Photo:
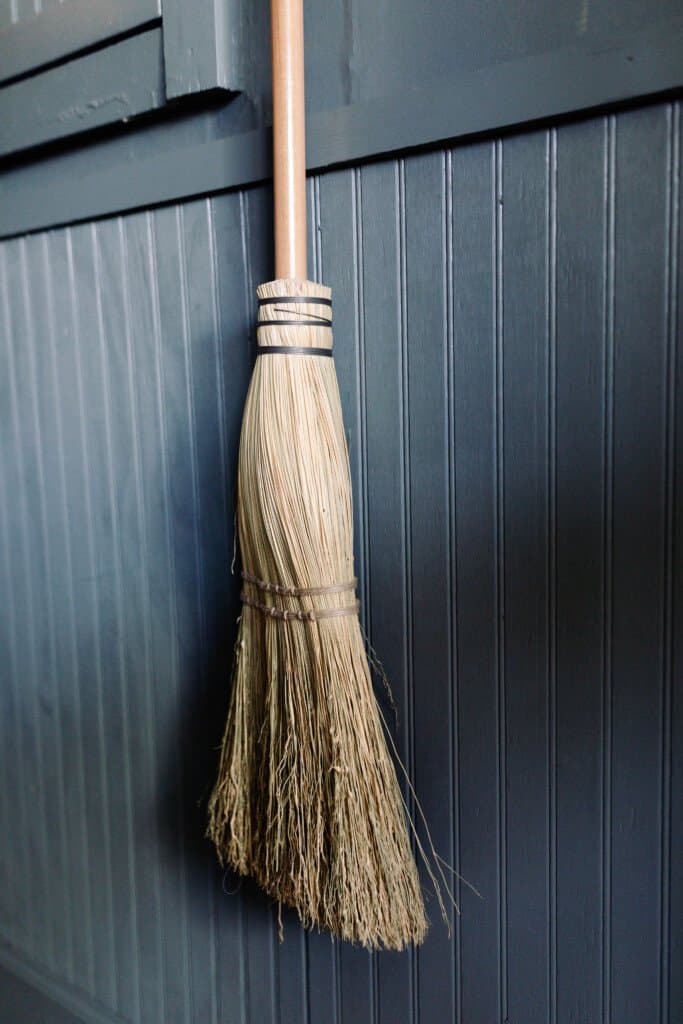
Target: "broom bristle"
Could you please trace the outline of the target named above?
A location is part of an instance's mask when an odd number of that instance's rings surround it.
[[[209,831],[221,860],[242,874],[253,876],[268,894],[297,911],[303,923],[370,947],[400,948],[423,940],[427,926],[420,883],[409,839],[404,806],[375,698],[355,601],[351,482],[336,374],[332,358],[271,354],[257,358],[245,406],[239,455],[238,524],[242,565],[246,575],[233,674],[233,686],[217,781],[209,806]],[[332,331],[324,326],[274,326],[259,329],[259,345],[330,348]],[[307,320],[330,317],[328,304],[271,302],[260,309],[260,320]],[[330,297],[330,289],[309,282],[277,281],[258,287],[260,300],[289,296]],[[312,594],[283,594],[286,589],[318,591]]]

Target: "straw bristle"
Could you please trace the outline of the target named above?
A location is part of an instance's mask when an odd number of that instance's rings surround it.
[[[374,695],[363,638],[356,613],[304,621],[273,617],[245,602],[241,615],[235,654],[232,692],[217,781],[209,808],[209,833],[222,860],[241,874],[253,876],[268,894],[297,911],[303,923],[366,946],[398,948],[423,940],[427,925],[417,869],[410,845],[403,803]],[[238,487],[238,528],[242,567],[258,579],[286,587],[315,589],[353,580],[352,504],[349,465],[334,362],[331,358],[273,354],[257,358],[245,406],[240,447]],[[348,607],[355,597],[352,589],[300,597],[273,593],[246,582],[245,597],[281,611],[315,611]],[[258,331],[261,345],[330,347],[331,330],[321,327],[267,326]],[[262,307],[261,320],[328,318],[329,306],[280,302]],[[299,295],[329,298],[329,289],[309,282],[275,281],[258,288],[259,298]]]

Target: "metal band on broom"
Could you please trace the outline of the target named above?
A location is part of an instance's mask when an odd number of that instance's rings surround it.
[[[216,785],[209,803],[209,831],[222,862],[253,878],[276,900],[295,909],[304,923],[367,946],[399,948],[423,940],[427,926],[421,888],[409,837],[407,816],[374,694],[355,596],[350,471],[332,345],[330,289],[306,280],[306,210],[302,0],[272,0],[275,239],[276,280],[258,287],[257,357],[244,409],[238,469],[238,534],[243,573],[242,606],[234,665],[233,687]]]

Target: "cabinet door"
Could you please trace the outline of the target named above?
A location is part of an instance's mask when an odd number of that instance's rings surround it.
[[[229,26],[229,0],[145,0],[0,0],[0,156],[5,156],[154,111],[190,95],[205,94],[206,98],[235,91],[234,61]]]

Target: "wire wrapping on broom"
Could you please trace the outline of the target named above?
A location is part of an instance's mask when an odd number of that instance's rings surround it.
[[[291,346],[283,346],[257,345],[257,355],[276,355],[276,354],[332,357],[333,353],[332,348],[303,347]]]
[[[307,304],[328,306],[332,307],[332,299],[321,296],[307,296],[297,295],[293,296],[283,295],[278,296],[264,296],[258,297],[257,301],[259,306],[274,304],[280,302],[285,302],[297,304]]]
[[[307,311],[305,315],[308,319],[266,319],[257,321],[256,328],[276,326],[295,326],[332,328],[332,319]],[[323,297],[291,296],[284,295],[272,297],[259,297],[259,307],[268,306],[273,306],[275,312],[285,313],[291,315],[297,311],[279,308],[276,304],[282,302],[312,305],[322,305],[331,307],[331,300]],[[257,344],[257,355],[270,354],[303,355],[332,357],[332,345],[328,348],[317,347],[279,346]]]
[[[278,308],[277,303],[317,305],[332,306],[331,300],[320,297],[294,296],[282,296],[259,298],[259,307],[268,306],[274,306],[273,311],[290,315],[298,315],[296,310]],[[308,311],[300,316],[307,316],[309,319],[264,319],[257,322],[257,328],[268,326],[299,326],[332,327],[332,318]]]
[[[281,609],[265,604],[250,596],[243,590],[240,596],[242,603],[261,611],[265,615],[285,621],[296,620],[310,622],[359,613],[360,602],[356,600],[352,605],[335,608],[300,610]],[[287,597],[307,597],[341,593],[348,590],[355,590],[357,582],[356,576],[347,582],[325,586],[299,588],[277,584],[262,580],[250,573],[242,571],[241,575],[243,580],[264,592]]]

